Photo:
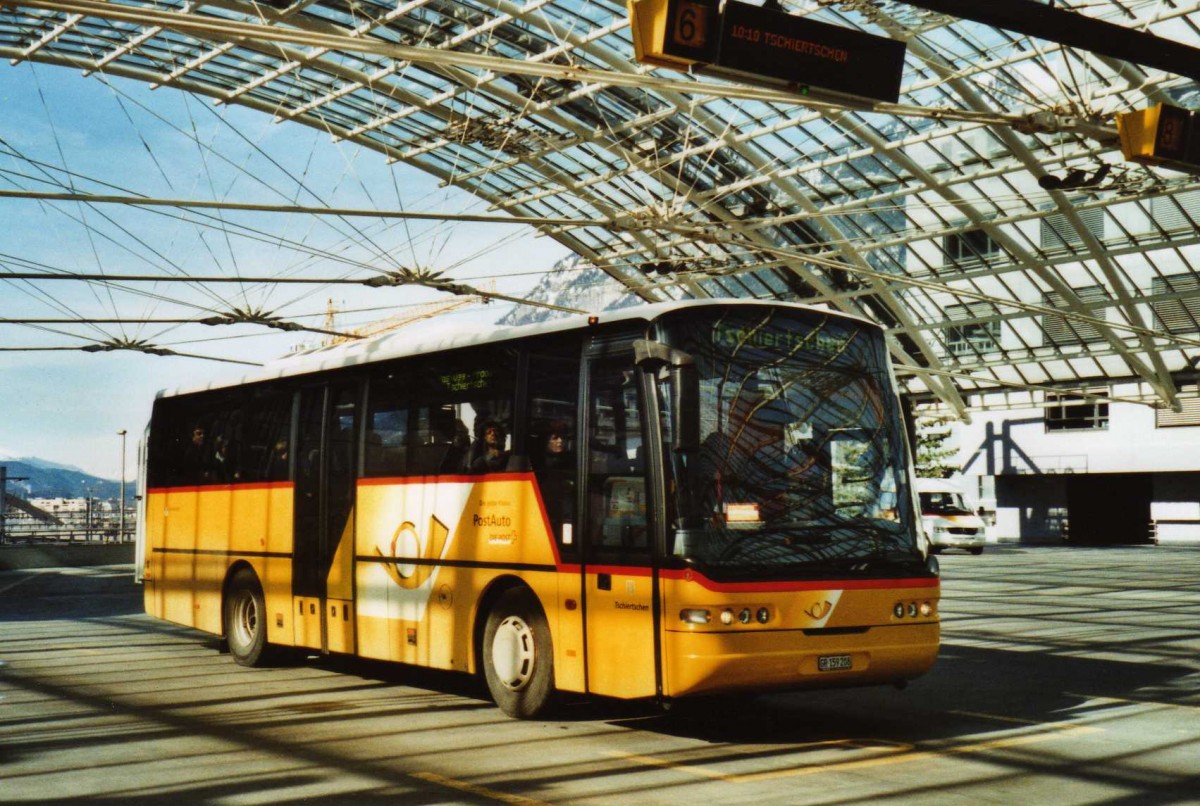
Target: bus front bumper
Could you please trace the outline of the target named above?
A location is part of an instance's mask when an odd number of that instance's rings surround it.
[[[665,633],[663,672],[665,696],[672,697],[745,691],[759,691],[889,684],[910,680],[928,671],[937,658],[940,630],[938,622],[870,627],[863,632],[811,634],[798,630],[756,630],[744,632],[703,632],[669,631]]]

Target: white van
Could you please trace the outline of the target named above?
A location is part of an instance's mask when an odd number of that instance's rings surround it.
[[[945,479],[916,479],[916,487],[920,501],[922,520],[932,553],[938,553],[945,548],[961,548],[977,555],[982,553],[986,540],[986,525],[982,518],[968,507],[959,488]]]

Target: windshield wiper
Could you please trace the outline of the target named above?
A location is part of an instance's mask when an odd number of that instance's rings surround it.
[[[862,573],[877,572],[882,569],[893,569],[916,570],[924,568],[924,564],[919,554],[910,551],[888,550],[874,553],[865,557],[849,558],[843,562],[847,570],[857,571]]]
[[[815,525],[809,522],[799,521],[786,521],[782,522],[767,522],[767,528],[774,530],[788,530],[788,534],[778,538],[786,544],[797,542],[828,542],[835,531],[847,528],[841,525]]]

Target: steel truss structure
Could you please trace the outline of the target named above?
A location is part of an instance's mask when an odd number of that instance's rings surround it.
[[[710,296],[775,297],[829,306],[877,320],[888,329],[895,366],[909,393],[965,414],[971,407],[1033,401],[1042,390],[1086,390],[1123,382],[1129,399],[1171,408],[1195,389],[1200,341],[1200,177],[1123,162],[1113,116],[1160,102],[1200,107],[1200,85],[1188,77],[893,0],[783,0],[787,12],[900,40],[908,45],[900,103],[846,104],[766,86],[748,86],[639,66],[634,62],[626,8],[610,0],[301,0],[268,4],[230,0],[0,0],[0,56],[127,78],[257,110],[279,121],[308,126],[418,168],[487,201],[496,216],[511,216],[557,240],[646,301]],[[1060,1],[1054,7],[1189,46],[1200,46],[1200,2]],[[456,294],[474,291],[444,280],[395,272],[363,278],[380,284],[414,282]],[[261,312],[231,311],[226,320],[278,328],[282,323]],[[156,349],[133,341],[106,349]]]

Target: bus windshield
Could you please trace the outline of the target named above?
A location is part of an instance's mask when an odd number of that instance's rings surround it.
[[[724,576],[814,575],[852,571],[887,573],[920,564],[898,402],[891,383],[882,333],[872,326],[811,311],[741,305],[718,312],[703,310],[679,312],[659,324],[663,340],[693,356],[699,378],[700,424],[699,447],[672,451],[669,439],[665,447],[674,510],[671,552]],[[671,382],[663,376],[659,393]]]

